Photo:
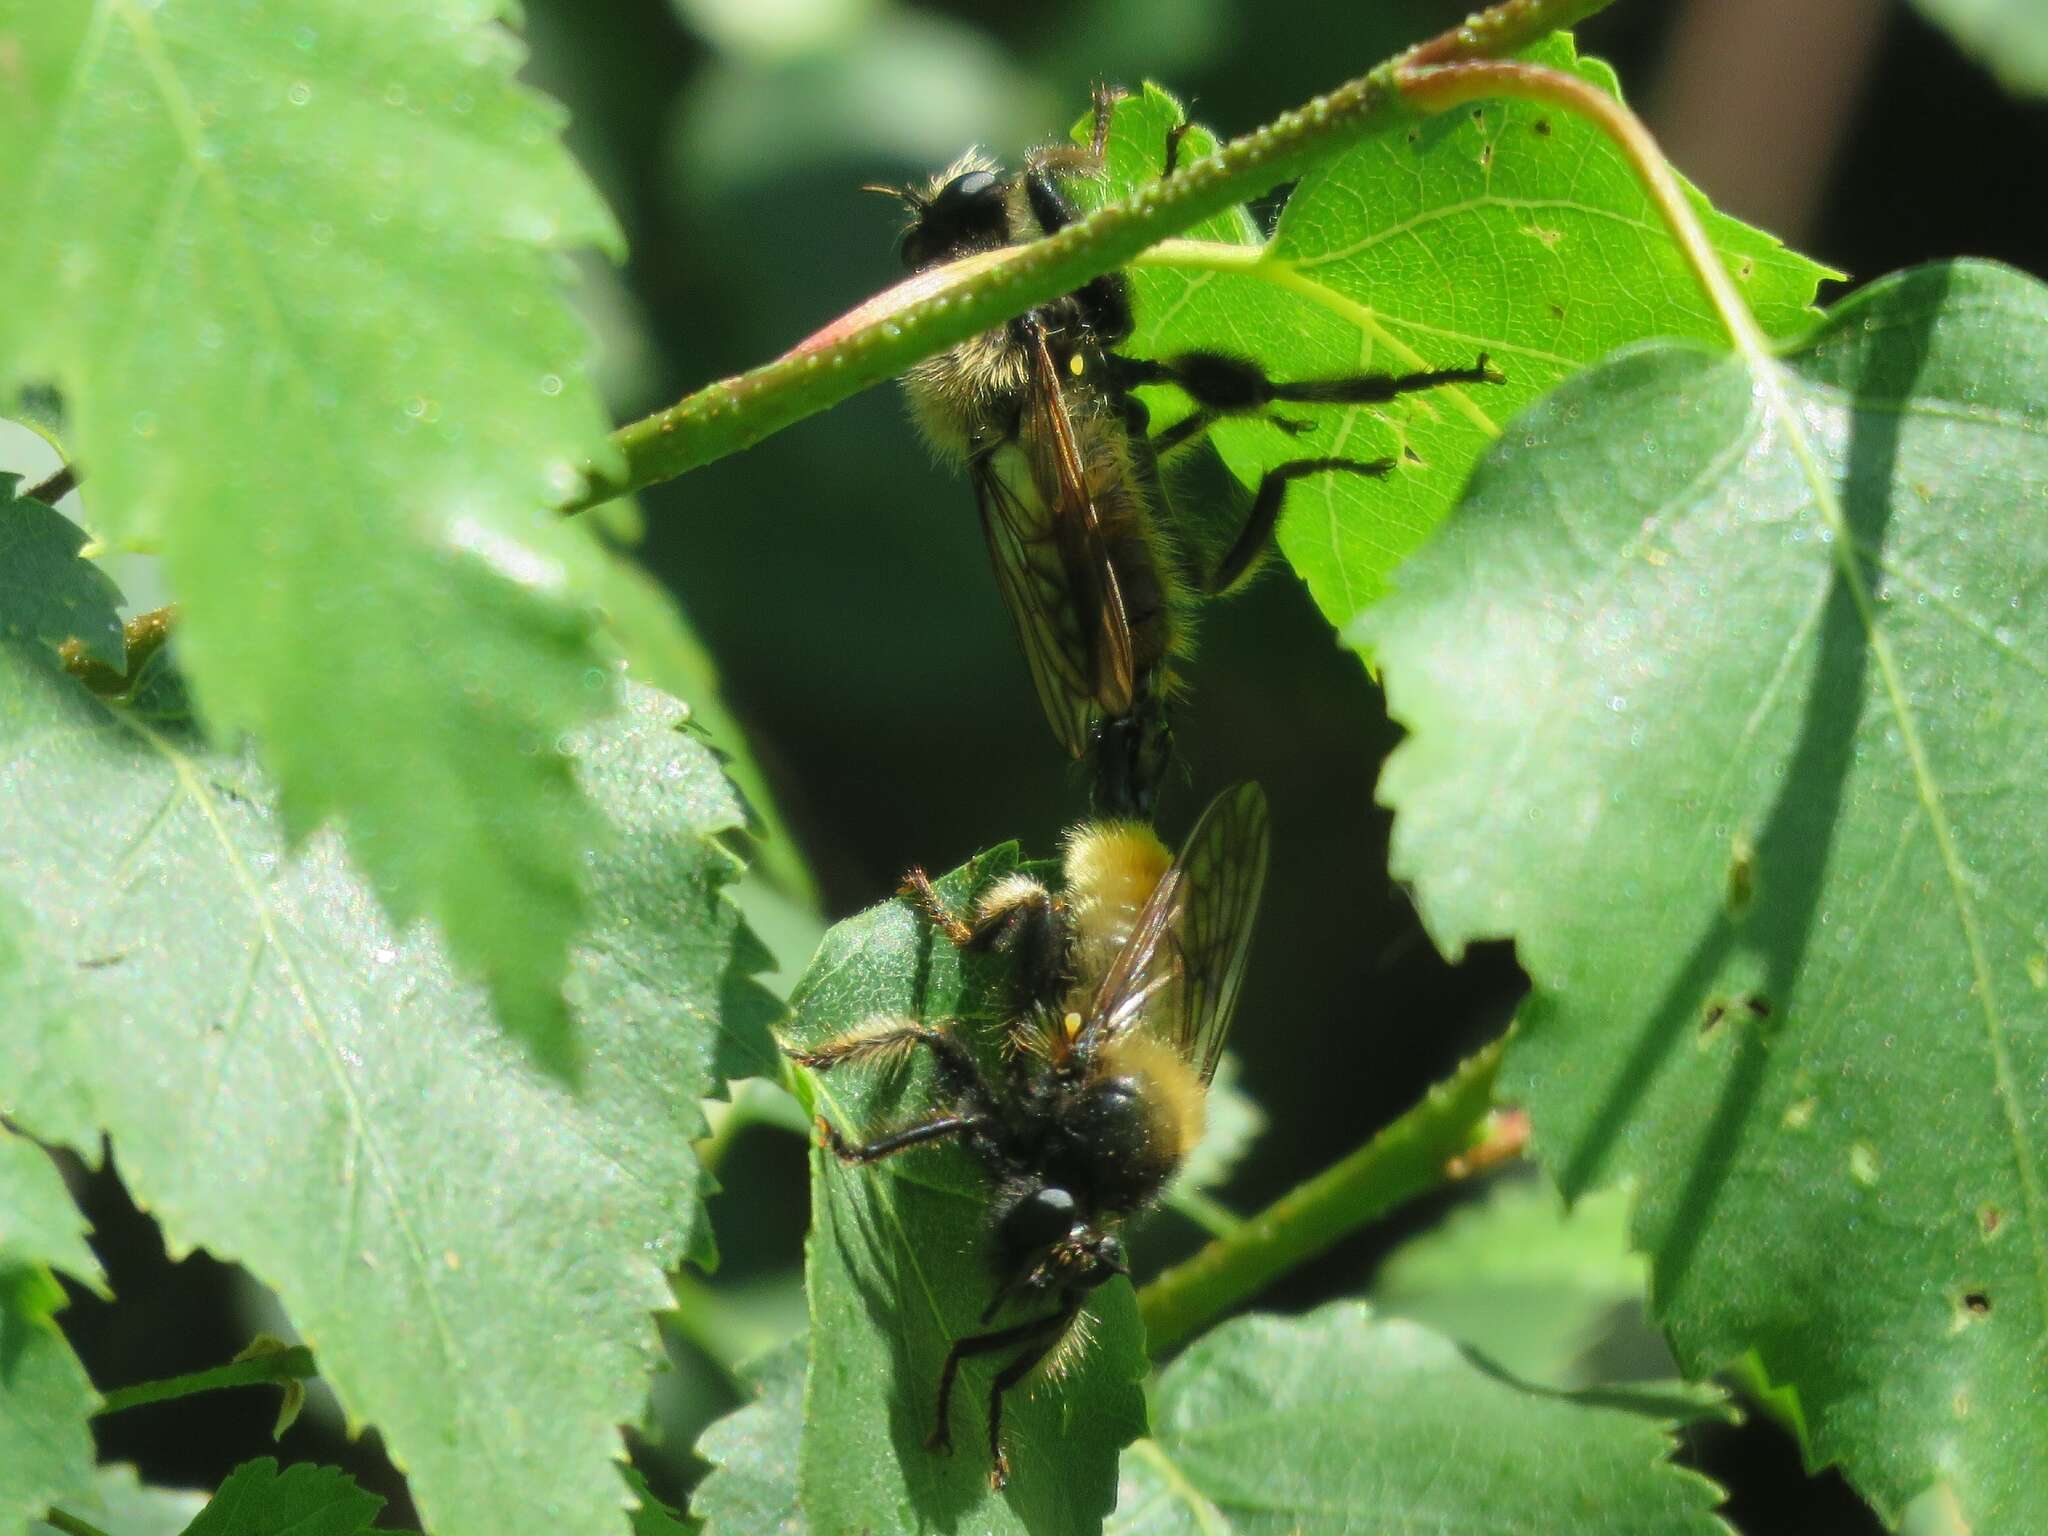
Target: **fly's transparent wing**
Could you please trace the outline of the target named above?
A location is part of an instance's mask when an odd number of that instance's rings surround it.
[[[1004,445],[973,461],[972,471],[985,534],[1003,597],[1016,629],[1041,705],[1058,741],[1076,758],[1085,751],[1093,713],[1122,714],[1130,709],[1135,687],[1131,634],[1118,579],[1102,533],[1075,430],[1056,369],[1040,335],[1032,333],[1032,388],[1020,422],[1015,455]]]

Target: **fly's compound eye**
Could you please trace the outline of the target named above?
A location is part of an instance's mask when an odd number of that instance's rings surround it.
[[[1093,1245],[1091,1255],[1094,1262],[1083,1278],[1083,1283],[1092,1287],[1105,1283],[1114,1275],[1129,1273],[1126,1252],[1120,1238],[1112,1234],[1103,1234]]]
[[[1012,1254],[1020,1257],[1038,1253],[1067,1238],[1079,1221],[1078,1203],[1070,1192],[1057,1186],[1045,1186],[1032,1192],[1011,1209],[1003,1219],[1000,1236],[1004,1247]]]
[[[914,271],[979,250],[1007,243],[1010,234],[1005,179],[989,170],[976,170],[954,177],[931,198],[903,238],[901,252],[905,266]]]

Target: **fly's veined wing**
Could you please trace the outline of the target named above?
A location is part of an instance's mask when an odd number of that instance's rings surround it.
[[[1132,635],[1116,569],[1110,555],[1062,380],[1041,332],[1034,325],[1029,334],[1033,383],[1022,426],[1022,442],[1033,468],[1033,478],[1053,509],[1051,522],[1067,572],[1072,603],[1091,650],[1095,705],[1111,717],[1129,713],[1134,699],[1135,675]]]
[[[1236,1007],[1269,858],[1270,837],[1267,801],[1259,784],[1247,782],[1226,790],[1213,800],[1139,914],[1130,937],[1100,985],[1084,1027],[1097,1044],[1136,1027],[1148,1028],[1166,1039],[1208,1082],[1213,1076]]]
[[[1069,597],[1069,586],[1048,503],[1006,482],[992,457],[975,461],[973,475],[984,531],[1004,602],[1016,629],[1039,700],[1056,738],[1073,757],[1085,752],[1094,700],[1092,648],[1080,615]]]

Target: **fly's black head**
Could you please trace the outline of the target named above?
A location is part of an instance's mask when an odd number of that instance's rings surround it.
[[[901,240],[901,255],[905,266],[913,272],[979,251],[1011,243],[1007,178],[992,169],[978,166],[951,176],[928,197],[915,204],[915,217]]]

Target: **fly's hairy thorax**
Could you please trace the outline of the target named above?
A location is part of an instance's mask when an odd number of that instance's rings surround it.
[[[1194,1068],[1170,1045],[1140,1029],[1106,1043],[1087,1082],[1078,1089],[1061,1123],[1069,1137],[1068,1166],[1058,1171],[1081,1186],[1089,1203],[1098,1214],[1125,1216],[1151,1203],[1162,1192],[1201,1137],[1205,1121],[1205,1089]]]
[[[915,425],[937,458],[956,468],[969,457],[1015,435],[1030,376],[1029,358],[1005,327],[992,328],[916,365],[903,379]]]

